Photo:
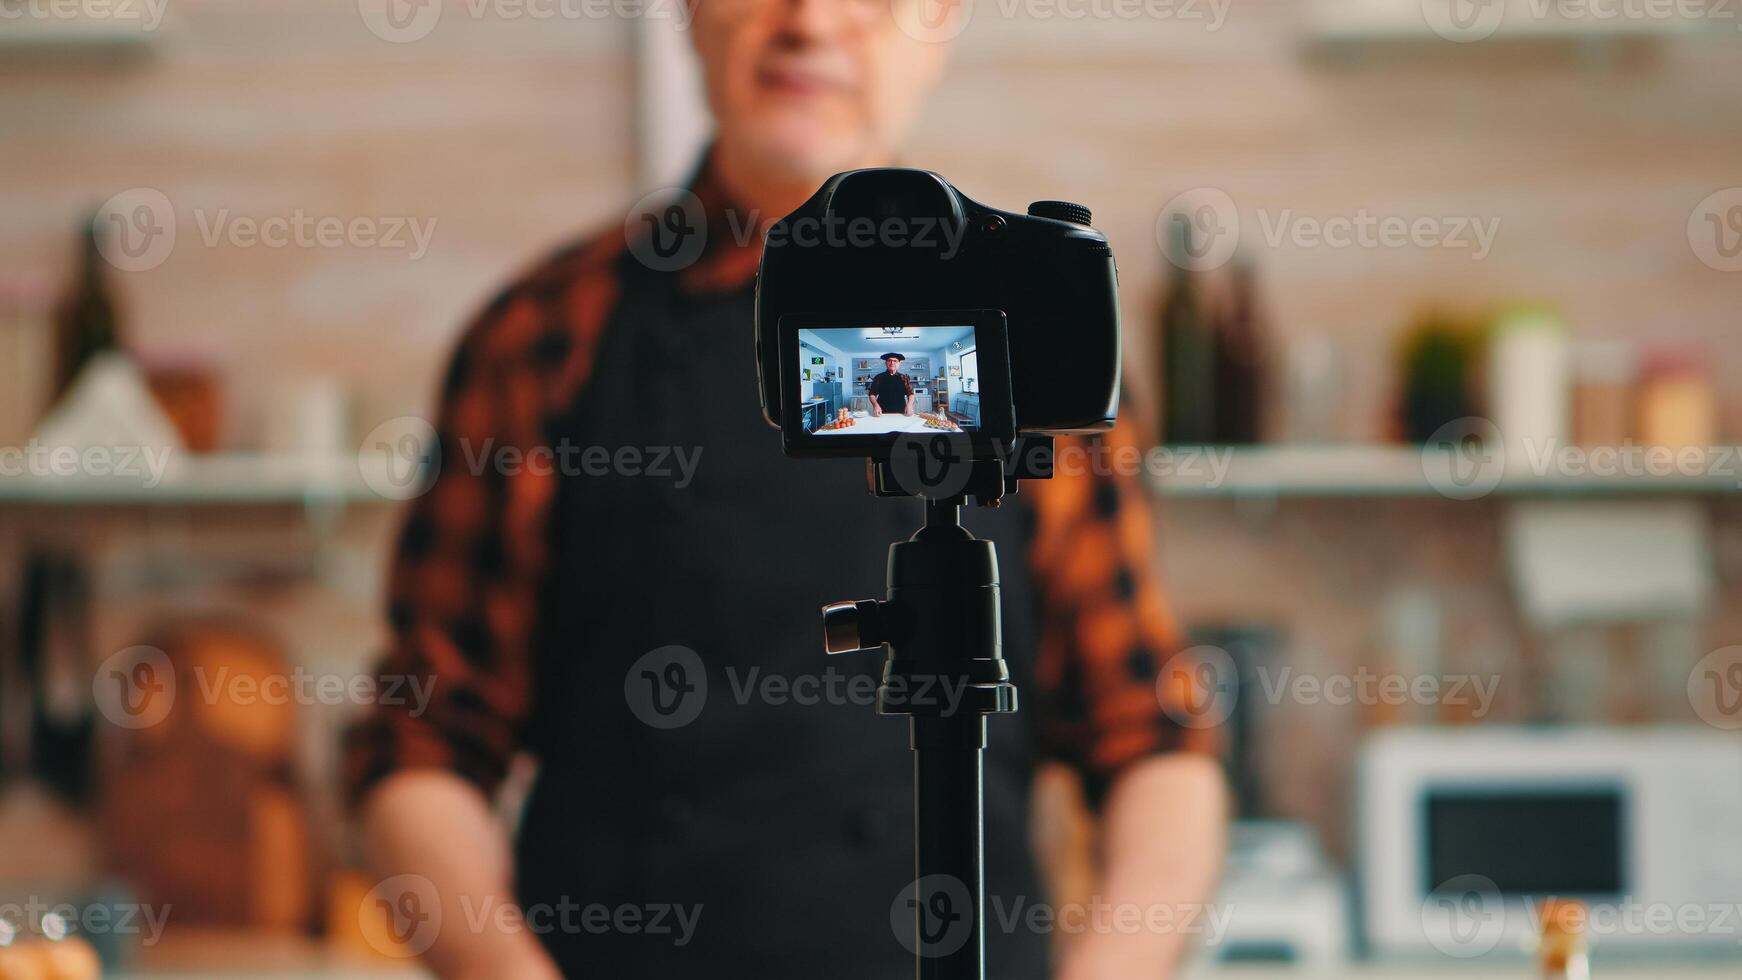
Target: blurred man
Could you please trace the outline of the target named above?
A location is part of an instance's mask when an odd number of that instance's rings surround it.
[[[824,661],[815,611],[822,602],[877,591],[886,544],[908,536],[921,519],[914,507],[868,497],[860,461],[789,462],[761,418],[754,383],[722,384],[720,365],[748,363],[758,240],[726,231],[786,215],[835,171],[891,163],[922,97],[940,77],[948,51],[897,30],[888,4],[871,0],[701,0],[692,26],[718,134],[691,188],[706,210],[707,250],[679,271],[656,271],[618,231],[561,251],[504,291],[463,336],[443,390],[440,479],[411,509],[390,587],[394,642],[381,673],[437,679],[427,711],[384,705],[353,734],[349,767],[376,870],[426,884],[440,896],[442,918],[425,958],[445,978],[891,978],[911,976],[911,957],[891,929],[891,910],[911,874],[911,774],[905,727],[850,694],[881,668],[878,656]],[[1062,927],[1082,932],[1056,974],[1068,980],[1126,980],[1164,975],[1189,937],[1128,924],[1206,900],[1220,862],[1225,803],[1211,732],[1175,722],[1154,681],[1175,637],[1150,572],[1150,532],[1141,489],[1132,480],[1083,472],[1029,485],[1001,511],[968,514],[971,529],[998,542],[1004,557],[1007,656],[1024,695],[1021,714],[993,719],[986,765],[989,976],[1047,977],[1050,934],[1031,914],[1048,901],[1026,838],[1031,775],[1040,759],[1059,759],[1079,771],[1100,819],[1103,878],[1089,919],[1060,910]],[[512,849],[490,801],[517,751],[541,764]],[[669,451],[700,454],[692,484],[663,477],[647,461]],[[610,467],[530,466],[536,460],[612,460]]]

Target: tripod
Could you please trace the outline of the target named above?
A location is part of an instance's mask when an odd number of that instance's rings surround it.
[[[987,716],[1017,711],[1017,691],[1002,656],[1001,602],[996,552],[992,542],[977,539],[960,524],[960,509],[968,494],[993,507],[1019,478],[1040,478],[1051,469],[1050,439],[1016,454],[1017,466],[1001,461],[976,461],[963,492],[925,499],[925,524],[908,540],[890,545],[885,599],[835,603],[823,609],[825,648],[830,654],[888,648],[876,705],[880,714],[908,716],[914,765],[915,878],[903,897],[913,913],[917,980],[984,980],[983,769]],[[908,496],[888,463],[873,463],[871,470],[872,491],[880,496]]]

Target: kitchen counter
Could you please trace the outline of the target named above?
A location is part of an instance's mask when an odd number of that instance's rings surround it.
[[[431,980],[432,975],[413,960],[397,960],[367,952],[359,953],[340,949],[319,939],[291,934],[217,927],[185,927],[169,930],[158,944],[138,950],[136,959],[120,972],[105,974],[106,980],[302,980]]]
[[[942,432],[947,430],[929,429],[925,424],[925,419],[919,415],[907,416],[896,414],[887,414],[879,417],[866,416],[855,420],[856,424],[849,429],[841,430],[840,434],[875,435],[902,432]],[[819,433],[824,435],[835,434],[831,432]]]
[[[290,980],[429,980],[431,975],[414,963],[342,953],[317,940],[300,937],[218,929],[186,929],[166,937],[160,945],[143,951],[135,968],[110,976],[110,980]],[[1184,970],[1178,980],[1534,980],[1537,972],[1526,958],[1453,964],[1352,965],[1333,969],[1298,968],[1281,965],[1225,966],[1201,963]],[[1742,961],[1627,960],[1613,964],[1599,960],[1593,972],[1597,980],[1717,980],[1742,976]]]

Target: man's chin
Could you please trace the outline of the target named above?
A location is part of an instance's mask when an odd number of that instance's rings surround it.
[[[868,155],[864,139],[836,139],[818,136],[817,127],[786,124],[773,128],[754,140],[751,149],[758,163],[784,179],[818,186],[833,174],[867,165]]]

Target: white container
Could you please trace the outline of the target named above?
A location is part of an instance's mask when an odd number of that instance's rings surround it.
[[[1553,310],[1530,308],[1504,313],[1497,319],[1490,342],[1488,381],[1490,412],[1508,459],[1548,458],[1558,448],[1566,445],[1570,436],[1571,402],[1571,345],[1564,320]]]

